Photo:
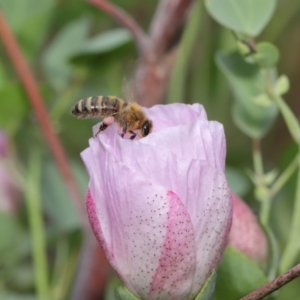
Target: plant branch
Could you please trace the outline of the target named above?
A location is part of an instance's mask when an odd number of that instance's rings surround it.
[[[256,290],[245,296],[245,297],[241,298],[241,300],[257,300],[262,299],[268,295],[272,293],[282,287],[289,282],[300,276],[300,263],[285,273],[279,276],[275,279],[265,285],[260,287]]]
[[[37,84],[24,58],[17,42],[6,21],[2,12],[0,10],[0,36],[12,63],[22,83],[27,94],[39,123],[54,157],[57,165],[69,191],[79,214],[83,226],[86,226],[87,222],[84,205],[79,190],[70,170],[64,150],[60,141],[54,130],[46,109],[41,95],[38,89]]]
[[[86,0],[111,16],[124,26],[130,30],[135,40],[139,54],[139,62],[135,74],[135,84],[137,97],[137,101],[144,106],[149,107],[155,104],[161,103],[166,91],[170,74],[176,58],[176,50],[179,43],[182,31],[188,10],[194,0],[161,0],[158,6],[150,26],[149,35],[145,34],[137,23],[129,15],[119,8],[106,0]]]
[[[146,51],[148,43],[148,38],[141,28],[133,18],[128,14],[120,8],[105,0],[87,0],[87,2],[88,2],[99,8],[106,13],[111,16],[130,31],[136,43],[138,51],[139,51],[140,55],[144,55]]]
[[[151,40],[151,46],[149,50],[153,56],[160,57],[165,54],[173,43],[173,40],[177,38],[179,39],[181,35],[182,27],[185,21],[188,9],[193,0],[161,0],[158,6],[155,14],[151,23],[149,32]]]

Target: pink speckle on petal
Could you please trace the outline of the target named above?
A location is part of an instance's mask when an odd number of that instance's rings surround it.
[[[167,216],[167,229],[162,252],[159,262],[159,266],[155,274],[153,282],[152,282],[150,294],[153,299],[157,297],[162,298],[166,298],[165,291],[172,291],[172,295],[177,295],[175,299],[182,299],[184,295],[188,294],[191,287],[191,282],[186,279],[193,276],[193,275],[196,264],[196,250],[194,229],[190,217],[182,203],[175,193],[168,191],[169,210]]]
[[[96,206],[91,194],[90,189],[88,189],[86,197],[86,206],[88,214],[89,221],[97,240],[103,248],[105,252],[108,259],[109,260],[111,260],[111,253],[106,249],[100,224],[99,219],[97,216],[97,211]]]

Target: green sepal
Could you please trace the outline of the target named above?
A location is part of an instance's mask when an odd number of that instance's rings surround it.
[[[139,300],[138,298],[128,291],[128,289],[127,289],[123,286],[118,286],[115,290],[116,300]]]
[[[213,298],[216,282],[216,273],[214,270],[212,273],[205,283],[203,287],[199,293],[196,297],[195,300],[210,300]]]

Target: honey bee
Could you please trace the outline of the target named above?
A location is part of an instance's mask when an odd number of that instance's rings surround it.
[[[152,131],[152,121],[148,119],[145,113],[137,103],[129,103],[121,99],[114,96],[97,96],[79,100],[72,108],[71,113],[81,119],[85,119],[101,117],[103,118],[96,136],[103,131],[113,122],[117,122],[122,129],[121,137],[123,138],[126,133],[130,133],[131,135],[130,139],[133,140],[137,134],[141,137],[147,136]]]

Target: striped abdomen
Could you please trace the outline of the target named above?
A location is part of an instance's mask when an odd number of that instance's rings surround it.
[[[123,100],[113,96],[96,96],[80,100],[75,104],[71,111],[72,114],[80,118],[106,117],[110,116],[118,112],[125,102]]]

